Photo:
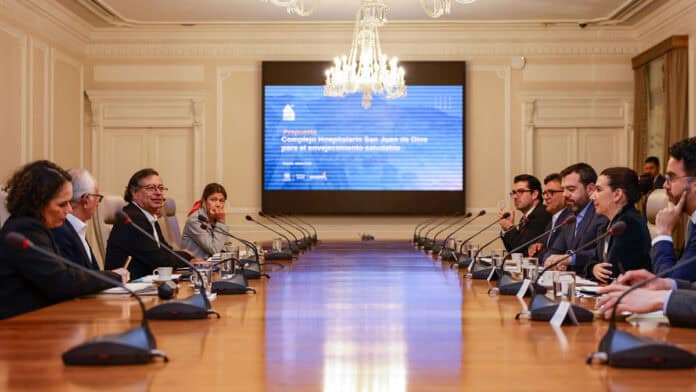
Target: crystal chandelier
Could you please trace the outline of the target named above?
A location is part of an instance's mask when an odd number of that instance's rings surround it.
[[[335,57],[334,66],[326,71],[326,82],[324,88],[324,96],[342,97],[348,94],[359,92],[363,93],[362,102],[362,107],[366,109],[371,106],[372,94],[382,94],[389,99],[404,96],[406,92],[403,68],[398,67],[398,59],[394,57],[388,60],[387,55],[381,52],[379,40],[378,27],[383,26],[386,21],[386,6],[382,0],[362,0],[360,8],[357,13],[355,28],[351,50],[349,56]]]
[[[307,16],[311,14],[319,3],[319,0],[260,0],[265,3],[270,2],[274,5],[285,8],[289,14],[295,14],[301,16]]]
[[[362,107],[367,109],[371,106],[372,94],[380,94],[389,99],[401,97],[406,95],[406,87],[404,79],[404,69],[398,66],[398,59],[394,57],[390,59],[381,51],[378,31],[386,22],[386,12],[387,8],[383,0],[361,0],[360,7],[357,13],[354,34],[350,54],[335,58],[333,67],[327,70],[324,91],[324,96],[342,97],[346,95],[358,92],[362,92]],[[285,8],[288,13],[304,16],[311,14],[321,0],[260,0]],[[422,7],[428,16],[435,18],[450,13],[452,0],[419,0]],[[453,0],[461,4],[470,4],[477,0]]]

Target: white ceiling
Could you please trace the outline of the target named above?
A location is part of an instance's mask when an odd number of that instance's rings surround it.
[[[79,4],[98,5],[111,10],[121,19],[135,24],[182,23],[204,24],[209,23],[314,21],[353,21],[358,7],[360,0],[304,0],[310,2],[321,1],[313,15],[306,17],[290,15],[283,9],[259,0],[71,0]],[[440,20],[445,21],[508,22],[581,21],[607,17],[627,3],[649,3],[653,0],[478,0],[474,3],[467,5],[452,3],[452,14],[443,16]],[[406,20],[429,20],[422,8],[419,0],[386,0],[388,7],[388,18],[393,21]]]

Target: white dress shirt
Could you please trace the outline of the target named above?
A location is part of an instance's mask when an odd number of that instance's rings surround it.
[[[92,254],[89,246],[86,239],[87,224],[78,218],[71,214],[67,214],[67,220],[77,233],[82,243],[88,258],[91,262],[92,258]]]
[[[152,227],[152,232],[158,246],[160,246],[160,242],[155,225],[157,221],[157,217],[151,214],[147,211],[142,208],[135,202],[132,203],[141,210],[146,217],[150,223]]]

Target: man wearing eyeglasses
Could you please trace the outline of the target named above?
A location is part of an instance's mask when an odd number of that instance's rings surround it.
[[[86,237],[87,227],[87,222],[91,219],[103,197],[98,192],[98,185],[90,173],[82,169],[72,169],[68,171],[72,179],[73,197],[70,201],[72,212],[68,214],[65,222],[60,226],[51,230],[55,241],[62,255],[71,261],[93,270],[99,271],[100,269],[91,247]],[[115,268],[110,272],[118,274],[115,278],[121,280],[124,284],[130,280],[128,269],[122,268]]]
[[[159,226],[157,219],[165,203],[165,193],[167,189],[163,184],[158,172],[150,168],[146,168],[134,173],[125,189],[124,200],[128,203],[123,209],[135,225],[152,234],[156,241],[154,242],[141,233],[118,220],[114,225],[107,242],[106,263],[107,268],[124,267],[129,256],[133,258],[127,266],[133,280],[151,274],[154,269],[164,266],[178,268],[186,267],[186,264],[159,246],[172,248],[166,241]],[[179,255],[192,262],[198,263],[204,260],[194,258],[191,254],[184,251],[176,251]]]
[[[565,200],[561,185],[562,179],[559,173],[553,173],[544,178],[544,191],[542,194],[546,211],[553,216],[544,231],[549,231],[563,222],[569,214],[569,210],[565,206]],[[557,230],[545,236],[538,242],[531,245],[528,250],[529,256],[534,256],[543,260],[544,255],[549,247],[554,241],[561,231]]]
[[[560,233],[550,246],[546,254],[545,265],[549,265],[565,257],[568,251],[574,250],[595,238],[599,229],[608,226],[608,218],[595,213],[594,205],[590,199],[595,190],[597,177],[595,170],[589,165],[581,162],[572,165],[561,171],[563,193],[567,209],[576,216],[576,222],[560,229]],[[554,268],[558,270],[571,270],[577,273],[584,273],[586,265],[594,256],[595,252],[594,247],[573,254],[570,258],[567,258]]]
[[[667,164],[664,186],[670,200],[670,204],[656,215],[656,227],[657,235],[653,240],[652,258],[654,272],[657,274],[685,260],[696,256],[696,234],[694,229],[696,222],[696,138],[689,138],[671,145],[669,152],[670,157]],[[690,217],[688,226],[685,246],[680,260],[676,258],[673,245],[672,232],[679,222],[682,212]],[[691,264],[675,271],[668,275],[669,278],[696,281],[696,264]]]
[[[514,225],[515,219],[515,214],[513,210],[507,219],[501,219],[505,212],[502,208],[499,213],[499,224],[502,230],[501,236],[506,249],[509,251],[521,245],[542,233],[551,219],[551,214],[549,214],[541,204],[541,185],[539,181],[536,177],[526,174],[516,175],[514,179],[513,189],[510,193],[516,208],[523,214],[518,224]],[[527,249],[524,249],[520,252],[527,256]]]

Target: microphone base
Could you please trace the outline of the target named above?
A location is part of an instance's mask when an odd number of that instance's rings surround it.
[[[530,318],[534,321],[550,321],[558,308],[559,304],[543,295],[538,294],[533,297],[529,307]],[[571,303],[571,305],[573,312],[578,322],[592,322],[594,316],[592,312],[580,306]],[[573,323],[569,313],[563,321],[563,324],[569,324]]]
[[[434,245],[431,250],[431,253],[435,258],[438,254],[439,255],[443,248],[441,245]]]
[[[457,257],[455,252],[451,249],[447,248],[443,248],[440,253],[440,260],[443,261],[457,261]]]
[[[484,267],[477,263],[473,267],[471,271],[471,275],[472,279],[483,280],[488,279],[488,277],[491,276],[491,281],[495,281],[499,278],[497,269],[494,271],[492,277],[491,273],[494,269],[494,267]]]
[[[255,289],[247,285],[247,280],[243,274],[238,273],[221,280],[215,281],[212,284],[212,291],[220,295],[246,294],[247,292],[251,292],[256,293]]]
[[[144,316],[148,319],[165,320],[178,320],[201,319],[206,319],[211,314],[215,314],[219,316],[214,310],[210,309],[206,302],[201,294],[195,294],[187,298],[180,300],[175,300],[157,305],[147,310]]]
[[[498,282],[498,293],[501,295],[516,295],[519,291],[524,281],[515,280],[509,272],[502,272],[502,274],[497,270],[496,275],[500,274]],[[545,287],[538,284],[534,284],[534,288],[529,287],[523,296],[527,297],[535,293],[544,294],[548,291]]]
[[[472,261],[472,259],[468,256],[464,255],[460,255],[456,264],[457,268],[463,269],[464,268],[468,268]]]
[[[264,256],[265,260],[283,260],[292,261],[293,257],[292,253],[283,251],[279,252],[270,252],[268,253]]]
[[[637,337],[627,332],[615,329],[609,329],[599,344],[600,352],[606,353],[607,363],[610,367],[649,369],[693,369],[696,365],[696,356],[688,351],[668,343],[645,337]],[[591,361],[593,356],[587,359]]]
[[[271,278],[268,274],[263,273],[261,265],[254,259],[244,259],[240,261],[242,266],[242,273],[246,279],[260,279],[263,277]]]
[[[70,349],[62,354],[62,359],[65,365],[90,366],[100,366],[123,365],[146,364],[151,362],[158,357],[163,358],[164,362],[168,362],[168,356],[156,349],[155,344],[146,328],[142,326],[127,331],[123,333],[99,336]]]

